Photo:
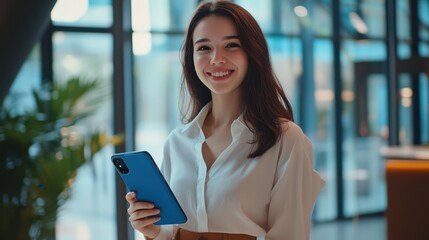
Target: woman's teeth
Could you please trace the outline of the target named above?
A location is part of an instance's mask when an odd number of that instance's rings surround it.
[[[227,75],[231,72],[227,71],[224,71],[226,72],[215,72],[211,73],[212,76],[217,77],[222,77]]]

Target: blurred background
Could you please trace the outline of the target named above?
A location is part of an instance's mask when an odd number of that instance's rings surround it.
[[[384,219],[387,200],[384,159],[379,150],[386,146],[402,146],[428,144],[429,140],[429,0],[234,0],[255,16],[266,36],[275,72],[293,105],[297,122],[313,142],[317,170],[322,174],[327,183],[316,203],[313,219],[315,226],[374,216]],[[34,110],[38,105],[33,93],[47,84],[65,84],[77,76],[81,79],[97,79],[98,85],[105,93],[101,102],[83,122],[79,122],[82,137],[89,132],[98,131],[110,136],[123,133],[122,141],[105,143],[96,154],[92,154],[90,164],[82,164],[70,178],[69,195],[56,211],[54,239],[60,240],[77,239],[83,240],[98,239],[112,240],[142,238],[128,227],[124,197],[125,190],[110,162],[110,154],[122,151],[145,150],[151,152],[157,163],[161,164],[163,143],[169,131],[181,124],[178,99],[181,76],[180,49],[187,23],[199,1],[195,0],[52,0],[38,1],[15,0],[0,2],[0,99],[3,109],[12,109],[10,116],[16,116]],[[22,202],[22,198],[3,192],[0,200],[5,204]],[[6,155],[0,158],[3,171],[13,168]],[[40,239],[34,223],[30,229],[33,239]],[[5,131],[0,131],[0,141],[5,140]],[[88,95],[98,93],[97,88]],[[64,91],[74,92],[73,88]],[[320,237],[316,239],[334,239]]]

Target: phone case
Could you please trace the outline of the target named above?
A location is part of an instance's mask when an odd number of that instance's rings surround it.
[[[187,218],[185,214],[158,167],[149,153],[145,151],[141,151],[139,152],[131,152],[119,153],[112,155],[111,159],[122,179],[129,190],[135,192],[136,194],[137,201],[142,201],[154,203],[156,208],[160,209],[160,214],[161,219],[154,224],[159,225],[179,224],[187,222]]]

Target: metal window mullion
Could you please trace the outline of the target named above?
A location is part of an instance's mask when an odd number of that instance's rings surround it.
[[[386,38],[385,40],[387,52],[386,70],[386,74],[388,90],[388,106],[389,138],[389,145],[399,145],[399,113],[398,109],[399,103],[398,87],[397,66],[397,46],[396,13],[396,0],[385,1],[386,17]]]
[[[134,150],[135,146],[135,137],[134,98],[132,72],[133,58],[132,49],[131,14],[131,0],[113,0],[113,25],[112,29],[113,33],[113,63],[114,67],[113,84],[114,134],[122,133],[125,137],[124,143],[115,147],[115,152],[121,152]],[[126,210],[127,204],[124,198],[127,189],[116,173],[116,202],[117,224],[117,236],[120,240],[125,239],[130,240],[134,239],[134,232],[128,221],[128,216]]]
[[[411,71],[411,82],[412,80],[411,88],[413,92],[412,99],[412,120],[413,144],[421,144],[422,140],[421,135],[420,103],[419,81],[419,77],[421,72],[421,68],[417,68],[417,71]],[[418,0],[410,0],[410,18],[411,40],[411,50],[412,58],[414,63],[420,66],[422,65],[422,60],[419,51],[419,46],[420,42],[419,31],[420,24],[418,12],[419,5]]]
[[[337,182],[336,186],[337,198],[337,219],[344,219],[344,190],[343,167],[343,127],[341,119],[342,119],[342,102],[341,95],[342,91],[341,50],[341,27],[340,0],[332,0],[333,32],[332,40],[333,42],[333,60],[334,82],[334,92],[335,126],[335,141],[336,173]]]

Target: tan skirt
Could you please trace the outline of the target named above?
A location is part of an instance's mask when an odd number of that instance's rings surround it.
[[[189,231],[179,228],[175,233],[172,240],[256,240],[256,237],[251,236],[243,234],[232,234],[224,233],[202,232],[193,232]]]

